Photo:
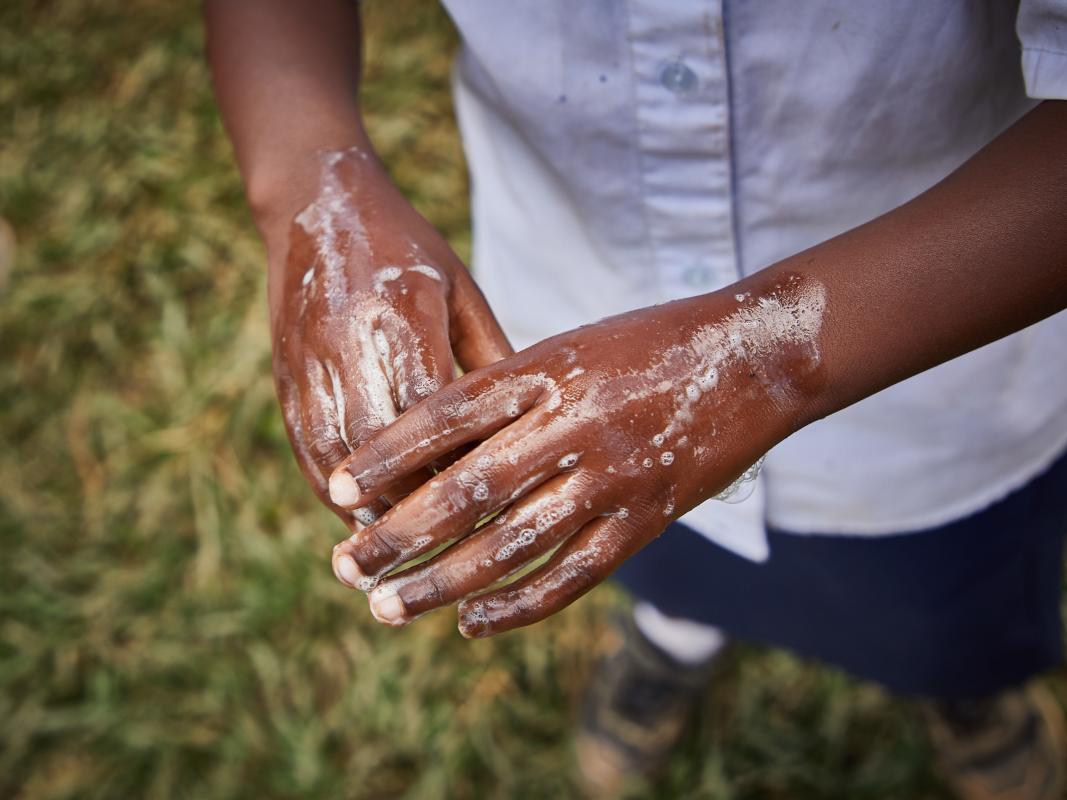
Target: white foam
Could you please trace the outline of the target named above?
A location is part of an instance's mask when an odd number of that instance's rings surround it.
[[[295,220],[315,241],[317,254],[330,279],[343,271],[347,260],[345,248],[354,244],[367,247],[366,232],[358,209],[336,168],[347,151],[336,151],[322,155],[319,192],[315,200],[296,216]]]
[[[408,271],[418,273],[440,282],[442,279],[440,273],[434,268],[425,264],[418,264],[408,267]]]
[[[327,360],[324,364],[331,381],[332,394],[337,416],[336,423],[339,436],[349,450],[354,449],[348,437],[347,430],[345,397],[342,383],[338,371],[331,361]]]
[[[374,513],[371,509],[365,507],[355,509],[351,512],[354,519],[361,524],[365,526],[368,526],[374,523],[378,519],[378,515]]]

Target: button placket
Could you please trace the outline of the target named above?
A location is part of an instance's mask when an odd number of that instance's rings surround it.
[[[710,3],[715,20],[708,21],[708,1],[672,4],[672,12],[666,16],[658,0],[630,0],[630,28],[645,212],[651,251],[660,294],[664,300],[723,286],[738,277],[731,216],[731,171],[728,135],[728,102],[726,53],[722,35],[721,2]]]

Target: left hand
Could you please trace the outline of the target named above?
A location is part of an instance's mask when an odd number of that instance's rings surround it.
[[[335,574],[360,574],[362,585],[377,583],[370,595],[371,610],[380,621],[399,626],[428,611],[483,591],[558,546],[547,562],[512,583],[464,601],[459,608],[461,633],[467,637],[485,636],[538,621],[577,599],[663,530],[669,522],[727,487],[738,475],[796,427],[810,390],[820,377],[818,339],[825,301],[820,283],[788,273],[751,292],[733,287],[718,293],[640,310],[557,336],[488,367],[474,371],[415,406],[388,427],[370,436],[331,477],[331,488],[345,482],[342,499],[356,498],[355,507],[371,501],[404,477],[463,444],[482,440],[482,444],[388,511],[382,518],[334,548]],[[431,559],[390,576],[390,571],[446,542],[456,542]],[[478,523],[498,511],[490,525]]]

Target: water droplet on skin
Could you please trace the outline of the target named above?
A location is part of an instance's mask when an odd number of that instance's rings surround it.
[[[660,457],[660,463],[664,465],[664,466],[668,466],[673,463],[674,458],[674,454],[670,451],[665,451]]]
[[[739,503],[750,497],[754,490],[756,479],[766,456],[763,456],[754,464],[747,469],[725,489],[713,498],[726,503]]]
[[[651,441],[653,445],[658,447],[662,445],[665,439],[664,435],[661,433],[653,436]]]
[[[645,458],[642,463],[644,467],[648,468],[652,467],[654,462],[651,458]]]
[[[573,467],[578,463],[579,457],[579,453],[571,453],[562,457],[558,462],[557,466],[561,469],[568,469]]]

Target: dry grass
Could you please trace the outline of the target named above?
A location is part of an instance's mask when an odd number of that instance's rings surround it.
[[[210,95],[196,7],[172,2],[13,1],[0,6],[0,211],[19,232],[19,258],[0,299],[0,796],[21,798],[258,797],[542,798],[575,796],[568,751],[569,706],[589,661],[591,633],[619,597],[605,589],[544,625],[490,642],[465,643],[455,632],[452,614],[439,614],[400,634],[372,624],[363,604],[331,578],[326,557],[339,531],[302,483],[287,448],[270,383],[262,256]],[[748,651],[708,705],[697,731],[651,796],[697,798],[939,798],[914,712],[871,688],[782,654]],[[454,37],[436,6],[411,0],[370,0],[367,104],[374,136],[401,185],[461,251],[468,252],[464,173],[447,97],[447,70]]]

